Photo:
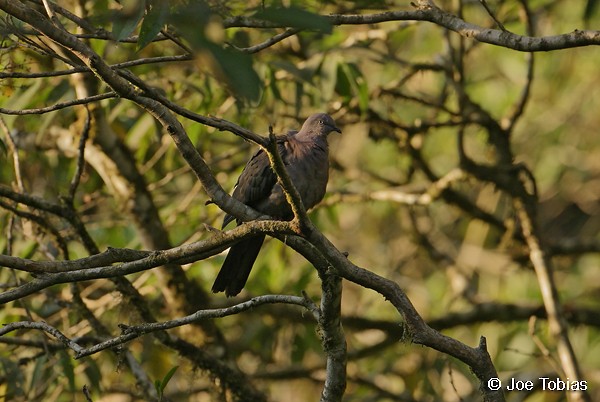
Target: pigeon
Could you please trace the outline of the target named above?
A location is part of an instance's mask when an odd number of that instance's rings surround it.
[[[324,197],[328,180],[328,135],[332,132],[342,133],[330,115],[323,113],[318,113],[310,116],[304,123],[299,131],[290,131],[286,134],[276,137],[277,147],[290,178],[301,197],[305,208],[311,208],[320,202]],[[262,213],[278,220],[292,220],[293,213],[275,173],[272,169],[266,152],[260,148],[249,160],[237,181],[232,197]],[[213,293],[224,292],[229,297],[238,295],[245,285],[265,238],[265,235],[257,235],[234,244],[231,248],[212,287]],[[236,218],[228,214],[224,217],[223,228]]]

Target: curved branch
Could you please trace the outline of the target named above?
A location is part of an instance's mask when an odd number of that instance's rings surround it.
[[[420,344],[457,358],[469,366],[480,381],[485,401],[505,401],[501,390],[490,390],[486,385],[489,379],[499,377],[487,351],[485,338],[481,337],[479,345],[475,347],[468,346],[455,339],[442,334],[430,327],[421,317],[410,300],[398,284],[373,272],[355,265],[342,253],[322,234],[317,230],[311,230],[309,236],[305,239],[294,236],[287,237],[286,242],[303,255],[316,267],[330,266],[335,273],[343,278],[379,293],[394,306],[403,318],[414,343]]]
[[[376,24],[395,21],[428,21],[464,36],[481,42],[525,52],[538,52],[594,45],[600,45],[600,31],[586,30],[575,30],[570,33],[540,37],[520,35],[499,29],[489,29],[468,22],[435,6],[432,1],[421,1],[416,10],[408,11],[393,11],[369,14],[358,14],[350,15],[336,14],[325,16],[332,25],[361,25]],[[227,28],[237,27],[260,28],[281,28],[287,26],[267,21],[240,16],[224,19],[223,26]]]
[[[287,38],[295,35],[301,31],[301,29],[295,28],[291,28],[281,33],[277,34],[263,42],[256,45],[245,48],[240,48],[236,47],[236,49],[240,51],[245,53],[252,54],[257,53],[282,41]]]
[[[526,82],[521,91],[520,97],[516,103],[510,116],[508,119],[508,125],[506,129],[508,133],[511,133],[517,121],[523,114],[528,101],[530,97],[534,74],[534,53],[529,53],[526,55],[527,61],[527,69]],[[526,17],[527,33],[532,37],[535,32],[533,19],[528,4],[526,0],[521,0],[522,5]]]
[[[28,79],[53,77],[69,75],[79,73],[91,73],[92,71],[86,66],[78,66],[70,69],[57,71],[35,72],[31,73],[21,72],[0,72],[0,79],[13,78],[23,78]],[[115,69],[121,69],[143,65],[169,62],[192,61],[194,56],[190,54],[183,54],[185,55],[151,57],[138,59],[109,65]]]
[[[265,304],[290,304],[304,306],[309,312],[312,302],[303,297],[283,295],[263,295],[235,305],[226,308],[201,310],[187,316],[162,322],[157,322],[147,323],[131,326],[121,324],[122,335],[107,340],[87,348],[82,348],[75,350],[77,359],[97,353],[100,351],[120,345],[149,333],[170,329],[193,323],[202,320],[224,317],[240,313]]]
[[[3,325],[0,329],[0,336],[2,336],[13,331],[21,329],[34,329],[41,330],[53,336],[68,348],[73,350],[77,353],[81,352],[83,349],[80,345],[70,339],[60,331],[56,328],[51,326],[44,322],[39,322],[22,321],[18,322],[12,322],[8,324]]]
[[[89,137],[91,125],[91,114],[89,110],[86,105],[85,109],[86,111],[86,117],[84,125],[80,139],[78,149],[78,154],[76,168],[75,172],[71,180],[68,196],[66,198],[67,203],[72,207],[74,202],[74,197],[81,180],[81,176],[83,173],[85,165],[85,149],[86,143]]]
[[[11,110],[13,109],[0,108],[0,114],[15,115],[43,114],[54,111],[78,105],[83,105],[91,103],[100,101],[106,99],[114,98],[118,97],[117,93],[111,91],[106,93],[95,95],[79,99],[69,101],[61,102],[51,106],[40,108],[27,109]]]

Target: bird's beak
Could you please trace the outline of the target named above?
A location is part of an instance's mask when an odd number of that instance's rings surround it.
[[[330,127],[332,131],[335,131],[341,134],[342,133],[341,129],[336,126],[331,126],[333,127]]]

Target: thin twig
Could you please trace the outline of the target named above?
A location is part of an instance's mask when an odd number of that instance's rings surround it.
[[[178,46],[185,51],[188,55],[192,55],[194,53],[192,49],[189,47],[182,41],[174,35],[173,35],[166,29],[162,29],[161,32],[165,37],[169,39]]]
[[[41,108],[25,109],[15,110],[3,108],[0,108],[0,114],[17,115],[42,114],[70,107],[77,105],[83,105],[88,104],[93,102],[97,102],[106,99],[115,98],[119,96],[115,92],[111,91],[103,94],[94,95],[84,98],[78,99],[57,103],[51,106]]]
[[[494,21],[501,30],[506,32],[507,31],[505,27],[503,25],[496,17],[488,5],[486,1],[487,0],[479,0],[487,12],[488,14]]]
[[[17,187],[19,192],[25,192],[21,171],[20,162],[18,151],[15,143],[12,137],[9,129],[4,119],[0,115],[0,126],[1,126],[5,136],[6,142],[8,144],[9,152],[11,153],[13,161],[13,165]]]
[[[187,316],[162,322],[156,322],[146,323],[132,326],[120,324],[122,335],[105,341],[93,346],[77,351],[77,359],[97,353],[100,351],[117,346],[150,333],[158,331],[162,331],[178,327],[206,319],[220,318],[236,314],[266,304],[292,304],[302,306],[308,308],[306,301],[303,297],[283,295],[265,295],[255,297],[247,301],[225,308],[201,310]]]
[[[20,217],[28,221],[34,222],[42,228],[48,231],[55,239],[63,255],[67,257],[68,253],[67,241],[58,229],[47,220],[42,214],[21,210],[14,206],[4,202],[4,200],[0,199],[0,208],[10,211],[15,215]],[[1,253],[0,258],[4,257]],[[7,257],[10,258],[18,258],[16,257]]]
[[[56,27],[64,30],[64,27],[60,21],[55,14],[53,9],[49,3],[48,0],[41,0],[46,12],[48,16],[52,22]]]
[[[124,324],[120,325],[122,331],[121,335],[104,341],[92,346],[84,348],[63,334],[57,329],[43,322],[36,322],[24,321],[7,324],[0,328],[0,337],[18,329],[36,329],[44,331],[54,336],[67,347],[76,352],[77,359],[97,353],[104,350],[118,346],[149,333],[171,329],[202,320],[225,317],[243,312],[265,304],[291,304],[304,307],[310,311],[310,306],[304,297],[284,295],[262,295],[229,307],[217,309],[200,310],[187,316],[162,322],[153,322],[130,326]]]
[[[301,29],[295,28],[290,28],[285,31],[270,38],[263,42],[256,45],[244,48],[240,48],[233,46],[238,50],[242,52],[252,54],[257,53],[278,43],[289,37],[293,36],[302,31]]]
[[[54,327],[44,322],[18,321],[20,322],[13,322],[8,324],[4,324],[0,329],[0,337],[14,331],[21,329],[35,329],[43,331],[53,336],[67,347],[73,350],[77,353],[81,352],[83,349],[80,345],[70,339],[66,336],[60,331]]]
[[[514,206],[520,220],[523,234],[530,252],[530,259],[537,277],[548,319],[549,328],[557,344],[557,349],[562,368],[569,379],[573,381],[583,380],[578,362],[568,334],[568,328],[562,313],[557,287],[554,278],[551,262],[541,244],[538,232],[534,223],[534,214],[535,208],[532,202],[525,201],[519,198],[514,198]],[[570,401],[591,401],[590,396],[586,391],[577,390],[567,393]]]
[[[85,148],[87,140],[88,139],[91,126],[91,114],[89,110],[86,105],[85,109],[86,111],[86,118],[82,132],[79,144],[78,151],[78,156],[76,168],[75,172],[71,181],[69,190],[68,199],[68,203],[72,206],[75,195],[81,179],[81,175],[83,174],[85,163]]]
[[[534,53],[526,53],[527,67],[526,81],[523,87],[519,98],[515,105],[511,114],[508,119],[508,125],[506,129],[508,133],[511,133],[515,125],[524,112],[526,106],[530,98],[531,91],[534,75],[534,65],[535,58]],[[530,37],[535,35],[535,28],[533,18],[527,2],[527,0],[520,0],[526,17],[526,25],[527,33]]]
[[[86,20],[74,14],[68,10],[52,2],[48,2],[51,11],[55,11],[69,20],[76,24],[76,25],[89,32],[106,32],[102,29],[98,30],[93,26]],[[38,4],[39,4],[43,1],[45,7],[47,2],[45,0],[31,0]]]
[[[27,73],[23,72],[0,72],[0,79],[13,78],[42,78],[69,75],[79,73],[92,73],[92,70],[86,66],[77,66],[67,70],[40,72]],[[110,66],[115,69],[121,69],[143,65],[159,63],[177,62],[193,60],[193,56],[190,52],[190,54],[171,56],[164,56],[143,58],[119,63],[111,64]]]

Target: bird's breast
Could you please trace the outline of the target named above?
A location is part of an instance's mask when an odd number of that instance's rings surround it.
[[[313,207],[322,200],[325,194],[328,178],[328,155],[326,151],[319,148],[313,148],[310,152],[297,159],[290,161],[288,168],[288,173],[303,201],[304,205],[307,209]]]

